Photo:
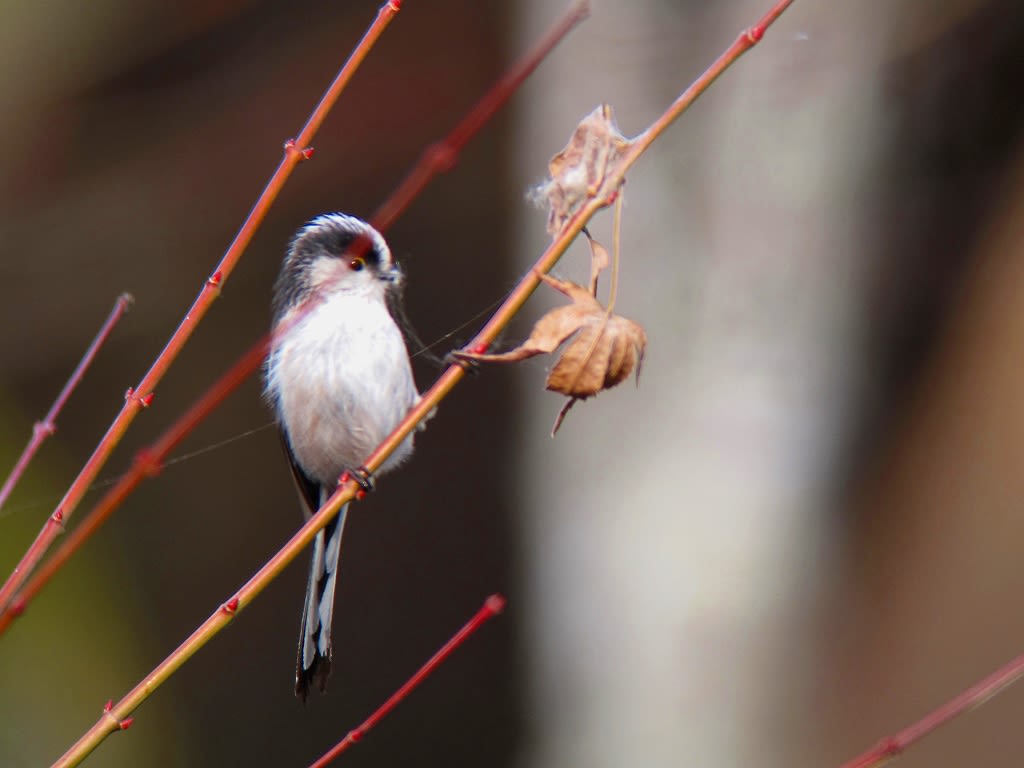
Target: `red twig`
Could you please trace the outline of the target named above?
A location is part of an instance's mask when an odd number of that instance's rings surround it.
[[[505,73],[501,79],[479,100],[457,126],[443,139],[429,146],[423,153],[417,163],[390,197],[374,213],[371,222],[379,231],[385,231],[434,176],[451,169],[455,164],[462,149],[479,130],[507,101],[539,64],[568,33],[589,14],[589,1],[576,0],[562,18],[557,21],[540,41]]]
[[[270,336],[266,336],[240,359],[153,444],[136,455],[132,468],[119,479],[62,542],[55,552],[36,569],[5,611],[0,612],[0,635],[4,632],[14,620],[22,614],[29,603],[59,570],[104,523],[145,478],[157,475],[168,456],[185,438],[200,423],[260,365],[265,356]]]
[[[795,0],[778,0],[768,12],[752,26],[742,31],[734,43],[713,62],[704,73],[691,84],[656,121],[634,140],[627,156],[640,156],[656,138],[686,109],[727,69],[740,57],[762,40],[766,31]]]
[[[5,631],[64,564],[103,524],[144,479],[157,473],[171,451],[252,373],[259,367],[269,347],[272,338],[267,334],[251,348],[153,445],[139,453],[133,466],[104,496],[76,528],[72,530],[51,557],[36,569],[6,608],[0,608],[0,636]],[[556,23],[542,41],[521,59],[477,104],[440,145],[448,147],[453,157],[510,96],[509,87],[518,87],[524,78],[534,70],[542,57],[585,16],[585,3],[576,2],[563,18]],[[379,209],[374,220],[378,229],[385,230],[434,176],[450,167],[431,164],[428,150],[399,187]],[[288,330],[282,327],[278,336]],[[293,321],[300,320],[301,312]]]
[[[56,432],[56,420],[70,396],[77,387],[99,350],[106,341],[117,323],[133,301],[131,296],[125,292],[117,299],[113,308],[49,410],[43,420],[35,423],[32,436],[0,490],[0,510],[3,507],[18,481],[46,438]]]
[[[152,402],[156,387],[218,295],[222,284],[229,277],[278,194],[298,163],[312,156],[311,140],[356,69],[400,7],[398,0],[392,0],[381,7],[377,16],[310,116],[297,138],[286,142],[284,156],[236,236],[165,347],[156,359],[137,387],[128,389],[123,407],[66,493],[12,573],[0,589],[0,613],[8,609],[14,596],[60,533],[69,518],[140,410]]]
[[[477,613],[451,638],[410,678],[359,726],[352,730],[337,744],[312,764],[310,768],[324,768],[343,752],[360,740],[400,703],[460,646],[488,620],[503,611],[506,603],[505,598],[498,594],[489,596]]]
[[[841,768],[874,768],[900,756],[907,748],[944,725],[952,719],[980,706],[1009,686],[1019,681],[1024,675],[1024,653],[965,690],[914,723],[895,734],[880,741],[875,747],[843,764]]]

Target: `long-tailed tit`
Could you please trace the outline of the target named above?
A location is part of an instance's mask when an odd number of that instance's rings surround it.
[[[392,431],[418,399],[401,322],[400,303],[403,278],[384,239],[373,227],[357,218],[339,213],[320,215],[297,232],[276,281],[274,301],[275,339],[266,364],[266,393],[275,408],[285,448],[307,520],[333,493],[343,472],[356,472],[374,449]],[[324,692],[331,665],[331,624],[341,539],[348,505],[316,536],[299,641],[295,687],[296,695],[305,701],[312,684]],[[393,468],[409,456],[414,446],[410,435],[377,472]]]

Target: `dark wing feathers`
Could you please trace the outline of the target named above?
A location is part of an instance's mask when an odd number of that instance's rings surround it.
[[[288,438],[284,430],[280,430],[281,441],[297,488],[303,502],[305,518],[309,519],[320,507],[320,485],[306,475],[297,462],[292,451]]]

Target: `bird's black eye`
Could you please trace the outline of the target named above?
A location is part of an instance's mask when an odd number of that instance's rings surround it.
[[[362,257],[353,257],[350,261],[348,266],[351,271],[356,272],[362,271],[366,265],[366,260]]]

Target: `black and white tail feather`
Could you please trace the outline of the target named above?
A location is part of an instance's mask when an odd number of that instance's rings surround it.
[[[326,691],[327,681],[331,671],[331,629],[341,545],[348,505],[342,506],[337,515],[315,536],[300,629],[295,674],[295,693],[304,702],[313,686],[322,693]],[[286,435],[282,430],[284,447],[299,495],[304,518],[308,520],[331,497],[331,488],[317,484],[305,475],[294,459]]]
[[[402,325],[392,308],[400,306],[402,275],[381,235],[364,221],[342,214],[327,214],[314,219],[297,233],[286,256],[275,288],[274,327],[284,332],[274,342],[266,364],[266,392],[278,418],[286,453],[307,519],[331,496],[342,473],[356,469],[418,400]],[[346,507],[315,538],[297,654],[295,692],[304,702],[312,686],[324,692],[331,666],[331,625]],[[377,471],[378,475],[400,464],[413,450],[411,435]]]

